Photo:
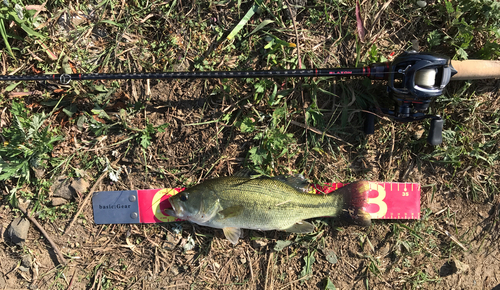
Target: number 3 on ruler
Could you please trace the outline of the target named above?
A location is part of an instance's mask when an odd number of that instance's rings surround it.
[[[371,216],[375,218],[380,218],[386,215],[388,209],[387,205],[384,201],[386,194],[385,188],[378,184],[373,182],[370,182],[370,190],[373,190],[378,192],[378,196],[374,198],[368,198],[368,204],[375,204],[379,206],[379,210],[378,211],[374,213],[370,213]]]

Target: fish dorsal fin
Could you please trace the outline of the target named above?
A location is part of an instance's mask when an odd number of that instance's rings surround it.
[[[225,237],[234,245],[236,245],[241,235],[241,230],[240,228],[232,227],[224,227],[223,230]]]
[[[306,193],[310,191],[309,184],[310,183],[306,180],[302,174],[293,174],[295,175],[288,176],[282,175],[274,177],[274,179],[281,181],[285,183],[302,192]]]
[[[238,215],[242,214],[243,210],[244,210],[244,206],[240,205],[236,205],[229,207],[222,210],[217,213],[219,214],[221,219],[229,218],[230,217],[234,217]]]
[[[291,226],[291,227],[284,229],[283,230],[287,232],[300,233],[310,233],[314,231],[315,227],[314,225],[308,222],[304,221],[300,221]]]
[[[238,171],[234,174],[233,173],[233,177],[251,178],[253,178],[261,176],[262,175],[257,172],[256,171],[245,168],[242,169]]]

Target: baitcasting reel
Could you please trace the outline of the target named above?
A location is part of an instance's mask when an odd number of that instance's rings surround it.
[[[419,53],[415,51],[408,51],[397,57],[391,64],[387,73],[383,74],[388,81],[388,93],[395,103],[394,108],[379,108],[382,114],[398,122],[410,122],[422,120],[428,118],[432,119],[429,134],[427,139],[428,143],[435,146],[442,143],[442,137],[443,119],[438,115],[430,115],[425,113],[428,109],[431,102],[435,98],[443,94],[443,91],[453,75],[458,72],[451,66],[450,58],[441,55],[428,53]],[[375,118],[374,114],[366,114],[365,134],[374,134],[374,126]]]

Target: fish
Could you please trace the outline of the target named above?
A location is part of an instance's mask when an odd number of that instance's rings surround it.
[[[311,187],[305,178],[301,175],[269,177],[253,177],[249,174],[239,175],[210,179],[187,189],[169,198],[172,209],[167,209],[166,214],[203,226],[222,229],[227,239],[235,246],[242,235],[242,229],[247,229],[264,231],[277,230],[301,234],[314,232],[316,226],[305,220],[320,217],[335,217],[347,214],[357,224],[364,226],[369,226],[371,222],[370,216],[364,209],[370,186],[369,181],[360,181],[346,185],[327,195],[311,193]]]

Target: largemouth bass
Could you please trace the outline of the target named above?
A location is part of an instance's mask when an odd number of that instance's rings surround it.
[[[233,176],[212,179],[187,189],[169,198],[173,210],[167,210],[167,214],[204,226],[223,229],[225,236],[231,243],[236,245],[241,235],[241,228],[265,231],[272,230],[279,230],[297,233],[309,233],[314,231],[314,225],[304,220],[319,217],[334,217],[347,213],[355,223],[366,226],[370,224],[370,215],[363,210],[369,188],[369,182],[361,181],[347,185],[327,195],[321,195],[310,193],[310,186],[301,174],[288,177],[281,177],[270,178],[264,177],[256,178]]]

